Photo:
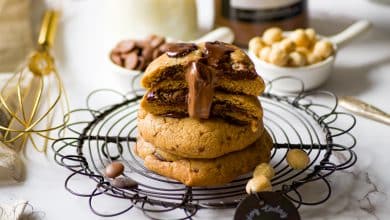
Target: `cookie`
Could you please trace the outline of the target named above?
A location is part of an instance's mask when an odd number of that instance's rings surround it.
[[[225,184],[230,182],[239,176],[247,173],[253,170],[259,163],[269,163],[272,146],[272,140],[268,133],[265,131],[261,138],[258,139],[252,144],[243,150],[230,153],[214,159],[192,159],[180,157],[160,150],[151,144],[145,141],[141,137],[137,139],[137,143],[135,147],[135,151],[144,161],[144,165],[150,170],[159,174],[179,181],[188,186],[213,186]]]
[[[253,96],[233,94],[229,94],[221,92],[216,92],[213,98],[210,113],[210,117],[223,119],[231,123],[240,124],[252,124],[257,122],[262,119],[263,113],[260,103],[257,97]],[[157,87],[150,90],[145,94],[141,102],[141,106],[147,111],[155,115],[175,117],[180,118],[189,116],[187,107],[188,103],[188,93],[187,89],[168,90]]]
[[[145,140],[167,152],[180,156],[190,158],[215,158],[230,152],[241,150],[251,144],[260,137],[264,129],[261,119],[256,124],[246,125],[238,125],[229,123],[223,120],[217,119],[200,120],[192,118],[176,118],[160,116],[156,116],[148,112],[141,107],[138,112],[138,132]]]
[[[217,79],[214,86],[216,90],[221,90],[230,92],[256,96],[260,95],[263,91],[265,86],[263,81],[256,72],[253,64],[249,57],[239,48],[233,45],[227,44],[220,42],[207,42],[198,45],[192,44],[174,44],[166,49],[164,54],[153,61],[147,68],[141,80],[141,85],[148,89],[166,81],[176,82],[176,84],[185,83],[185,77],[188,66],[195,62],[202,63],[211,69],[215,74]],[[174,89],[175,87],[170,87]]]

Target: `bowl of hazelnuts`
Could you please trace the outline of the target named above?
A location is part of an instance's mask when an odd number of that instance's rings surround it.
[[[284,92],[298,92],[316,89],[325,82],[329,77],[332,71],[338,49],[339,49],[352,39],[368,29],[371,25],[370,21],[363,20],[355,23],[336,35],[328,37],[318,35],[315,30],[311,28],[305,29],[299,29],[292,31],[284,31],[277,27],[273,27],[266,30],[262,36],[257,36],[251,39],[248,46],[249,55],[255,64],[256,70],[265,80],[272,83],[272,89]]]

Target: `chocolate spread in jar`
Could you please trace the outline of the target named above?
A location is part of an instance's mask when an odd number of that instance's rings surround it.
[[[209,69],[206,65],[199,62],[192,62],[187,71],[185,77],[188,84],[189,89],[188,96],[188,113],[190,117],[204,119],[209,119],[211,107],[214,94],[214,89],[215,75],[213,70]]]
[[[231,28],[235,34],[235,41],[234,43],[242,47],[247,47],[248,42],[252,37],[261,35],[265,29],[276,26],[286,30],[293,30],[299,28],[303,28],[307,27],[308,14],[307,11],[307,0],[226,0],[216,0],[216,23],[220,26],[227,26]]]

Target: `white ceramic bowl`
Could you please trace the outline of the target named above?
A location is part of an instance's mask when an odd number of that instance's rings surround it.
[[[336,57],[338,49],[355,37],[367,30],[371,25],[370,21],[363,20],[357,22],[338,34],[330,37],[326,37],[320,36],[320,38],[324,38],[333,43],[334,52],[333,55],[318,63],[312,65],[300,67],[283,67],[268,63],[260,59],[250,52],[249,55],[255,65],[256,70],[270,85],[272,90],[277,90],[277,91],[293,93],[316,89],[325,82],[329,77],[332,71]],[[291,32],[286,32],[283,34],[287,35]]]

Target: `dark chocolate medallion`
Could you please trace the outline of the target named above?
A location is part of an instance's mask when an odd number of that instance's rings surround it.
[[[238,206],[234,216],[234,220],[300,220],[300,216],[296,208],[293,203],[279,192],[261,192],[259,193],[250,195],[243,200]]]
[[[164,52],[166,52],[169,57],[182,57],[188,54],[197,49],[197,47],[195,44],[191,43],[168,43],[159,48]]]

